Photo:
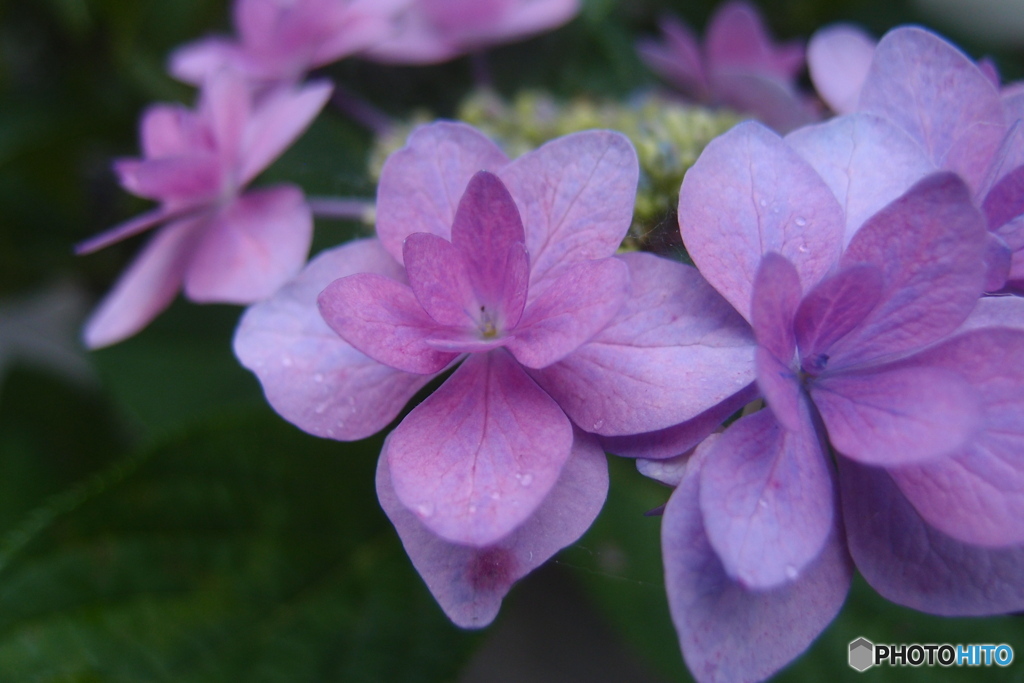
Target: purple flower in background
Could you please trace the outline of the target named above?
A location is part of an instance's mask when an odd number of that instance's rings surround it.
[[[709,21],[703,50],[694,34],[686,25],[671,17],[664,17],[660,23],[664,41],[644,40],[637,45],[638,51],[648,66],[689,97],[701,102],[724,105],[745,113],[751,113],[773,128],[785,132],[818,118],[811,101],[798,92],[795,82],[804,66],[804,48],[797,42],[776,46],[768,34],[757,10],[747,2],[735,1],[723,4]]]
[[[810,77],[817,91],[826,104],[837,114],[847,114],[856,110],[860,93],[869,70],[876,45],[875,39],[854,24],[836,24],[817,31],[810,39],[807,50],[807,63]]]
[[[134,194],[158,201],[161,206],[78,245],[78,253],[89,253],[151,228],[163,224],[87,322],[84,341],[93,349],[115,343],[136,333],[168,306],[182,285],[187,297],[198,302],[252,303],[268,296],[303,267],[312,238],[312,219],[301,190],[288,184],[243,193],[244,187],[298,137],[317,114],[331,93],[330,85],[319,83],[300,88],[284,87],[269,92],[255,102],[244,81],[222,73],[204,85],[196,111],[178,105],[156,104],[143,113],[140,134],[144,158],[119,160],[114,167],[124,187]]]
[[[384,167],[378,191],[378,238],[351,243],[318,256],[289,286],[245,314],[235,338],[236,355],[259,376],[270,403],[281,415],[312,434],[345,440],[367,437],[389,424],[413,395],[437,375],[455,369],[439,388],[406,416],[385,441],[378,472],[378,495],[419,572],[450,618],[463,627],[482,627],[491,621],[511,584],[582,534],[601,508],[607,489],[607,470],[597,438],[658,430],[696,416],[751,382],[753,345],[747,326],[692,268],[644,254],[614,255],[629,226],[638,174],[636,154],[623,135],[595,130],[555,140],[512,162],[486,138],[465,124],[440,123],[418,129]]]
[[[684,241],[703,275],[749,320],[757,338],[757,385],[768,407],[745,416],[705,442],[688,461],[664,513],[663,545],[670,605],[687,663],[699,681],[754,681],[769,676],[801,653],[839,610],[851,579],[850,556],[868,582],[891,601],[946,616],[999,614],[1024,608],[1024,365],[1024,332],[988,324],[957,334],[977,304],[985,279],[986,226],[964,182],[948,172],[930,175],[865,220],[846,243],[846,217],[831,190],[793,149],[761,125],[743,124],[710,144],[686,177],[681,190],[679,215]]]
[[[397,16],[395,30],[388,38],[371,47],[363,56],[376,61],[397,64],[427,64],[443,62],[464,54],[495,44],[510,42],[559,27],[574,17],[580,9],[579,0],[410,0]]]
[[[931,32],[913,26],[893,30],[880,41],[872,53],[866,53],[863,36],[858,43],[838,28],[812,40],[811,73],[819,89],[829,101],[842,99],[839,109],[864,114],[858,126],[838,123],[832,137],[857,129],[857,137],[816,150],[807,156],[839,194],[863,192],[857,184],[873,185],[871,192],[883,192],[886,186],[880,179],[899,173],[903,181],[888,186],[899,193],[914,181],[937,169],[958,172],[971,190],[975,202],[985,216],[990,235],[985,256],[990,265],[985,291],[1024,294],[1024,122],[1024,96],[1014,87],[1000,92],[994,69],[976,63],[952,45]],[[858,170],[858,177],[847,180],[849,163],[839,158],[854,145],[872,147],[870,163]],[[836,67],[842,52],[856,52],[856,77]],[[836,167],[848,167],[837,174]]]
[[[409,0],[236,0],[232,11],[238,38],[209,37],[178,48],[171,56],[169,69],[173,75],[184,82],[200,84],[212,74],[224,69],[235,71],[253,83],[268,84],[301,81],[308,71],[361,51],[386,38],[394,29],[393,23],[396,12],[407,4]]]

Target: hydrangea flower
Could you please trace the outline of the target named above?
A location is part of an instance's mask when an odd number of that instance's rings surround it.
[[[608,478],[598,438],[659,430],[701,414],[752,381],[753,339],[741,318],[689,267],[646,254],[614,255],[630,224],[638,173],[635,151],[621,134],[594,130],[559,138],[511,162],[490,140],[464,124],[438,123],[415,130],[407,145],[385,163],[378,190],[378,239],[358,241],[324,253],[274,297],[248,310],[234,338],[236,355],[260,378],[269,402],[281,415],[312,434],[343,440],[365,438],[387,425],[415,393],[438,375],[454,370],[435,391],[407,415],[386,439],[378,471],[378,495],[419,572],[448,615],[460,626],[479,627],[491,622],[510,584],[584,532],[603,503]]]
[[[375,61],[397,64],[429,64],[442,62],[493,44],[510,42],[559,27],[574,17],[580,9],[579,0],[409,0],[396,19],[396,28],[392,34],[366,51],[364,56]]]
[[[796,42],[776,46],[766,30],[760,15],[752,5],[741,0],[734,0],[719,7],[709,22],[703,50],[694,34],[686,25],[671,17],[662,18],[660,25],[665,41],[643,40],[637,44],[638,52],[648,66],[689,97],[701,102],[725,105],[756,116],[768,125],[780,131],[787,131],[814,120],[817,116],[809,100],[797,91],[796,80],[804,66],[804,48]]]
[[[887,186],[897,193],[933,170],[952,170],[967,182],[975,201],[985,215],[990,234],[987,255],[990,267],[986,291],[1024,293],[1024,123],[1024,97],[1012,90],[1000,92],[994,71],[985,69],[934,33],[915,27],[903,27],[891,31],[878,43],[859,89],[852,77],[844,84],[847,73],[811,66],[820,90],[845,92],[847,104],[856,97],[856,111],[874,118],[862,118],[855,144],[872,152],[858,152],[863,164],[853,181],[844,180],[849,164],[838,157],[853,145],[853,139],[819,150],[807,156],[840,194],[858,194],[857,183],[873,184],[873,192],[882,192],[887,184],[881,180],[900,173],[902,181]],[[863,62],[863,46],[854,49],[860,54],[857,64]],[[847,119],[837,126],[853,131]],[[820,40],[835,41],[835,32]],[[830,52],[820,45],[815,54]]]
[[[828,187],[796,152],[765,127],[745,123],[710,144],[682,183],[679,215],[684,241],[702,273],[749,321],[757,338],[757,386],[767,405],[705,441],[682,469],[647,464],[646,468],[680,483],[665,509],[662,535],[669,602],[687,664],[699,681],[751,681],[766,678],[797,656],[839,611],[849,585],[852,560],[870,584],[891,601],[944,616],[999,614],[1024,609],[1024,464],[1020,457],[1024,443],[1024,332],[983,322],[957,334],[979,301],[985,278],[986,225],[963,180],[947,172],[930,175],[868,218],[844,247],[845,216]]]
[[[308,71],[361,51],[382,40],[392,32],[395,13],[409,0],[236,0],[233,6],[233,17],[238,38],[208,37],[178,48],[171,56],[169,67],[171,74],[185,82],[198,85],[211,75],[224,69],[233,70],[252,82],[262,85],[303,80]]]
[[[308,126],[330,96],[331,87],[323,83],[277,89],[255,100],[243,80],[224,72],[205,84],[195,111],[177,105],[157,104],[143,114],[140,133],[144,158],[119,160],[114,166],[123,186],[134,194],[160,202],[160,206],[78,245],[78,253],[89,253],[156,226],[163,225],[123,275],[86,324],[84,339],[92,349],[112,344],[134,335],[169,305],[182,285],[187,297],[198,302],[252,303],[268,296],[299,271],[305,261],[312,238],[312,219],[300,188],[284,185],[244,192],[245,186],[277,157]]]

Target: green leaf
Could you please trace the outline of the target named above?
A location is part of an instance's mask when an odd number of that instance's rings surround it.
[[[314,439],[281,422],[268,412],[213,424],[136,456],[138,467],[127,477],[112,477],[107,486],[100,485],[0,571],[0,668],[6,681],[254,681],[429,681],[452,677],[477,639],[450,625],[416,576],[374,496],[373,476],[380,440],[347,445]]]

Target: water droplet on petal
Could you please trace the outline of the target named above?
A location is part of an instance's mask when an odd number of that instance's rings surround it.
[[[795,224],[800,227],[804,227],[807,223],[806,219],[802,217],[797,217],[795,220]]]
[[[318,404],[315,408],[315,413],[319,415],[324,413],[328,407],[328,403],[324,403]]]
[[[785,568],[785,573],[788,579],[795,580],[798,576],[798,571],[795,566],[791,565],[787,565]]]
[[[597,420],[593,425],[592,429],[596,430],[601,428],[604,424],[604,420],[602,418],[601,420]]]
[[[289,356],[284,356],[282,359],[282,365],[286,367],[290,367],[293,365],[293,361],[291,357]]]
[[[434,514],[434,507],[432,503],[422,503],[415,506],[415,510],[418,515],[425,518],[430,517]]]
[[[478,509],[476,505],[470,505],[468,509],[469,513],[472,514],[476,514]]]
[[[495,491],[490,494],[490,498],[493,500],[497,501],[501,499],[501,494],[497,491]]]
[[[760,199],[759,202],[759,206],[763,208],[767,206],[767,203],[765,199]]]
[[[519,479],[522,486],[526,487],[530,486],[533,480],[533,476],[528,473],[521,475]]]
[[[766,508],[768,505],[767,501],[763,499],[762,498],[759,502],[759,506],[763,508]]]
[[[322,383],[324,380],[324,375],[320,373],[316,373],[313,377],[314,382],[318,383]]]

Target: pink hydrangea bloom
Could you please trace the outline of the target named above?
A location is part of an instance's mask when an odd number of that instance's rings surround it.
[[[514,41],[561,26],[574,17],[580,9],[579,0],[410,0],[396,19],[396,29],[391,36],[371,47],[364,56],[377,61],[396,64],[428,64],[442,62],[490,45]]]
[[[419,128],[384,167],[378,190],[378,239],[358,241],[324,253],[274,297],[249,309],[234,338],[236,355],[260,378],[269,402],[281,415],[312,434],[343,440],[364,438],[386,426],[416,392],[441,373],[455,370],[434,393],[412,410],[386,439],[378,475],[378,494],[419,571],[445,611],[459,625],[476,628],[490,623],[511,583],[584,532],[603,503],[608,479],[598,438],[659,430],[701,414],[753,381],[753,340],[745,324],[691,267],[645,254],[614,255],[630,224],[638,171],[634,149],[622,135],[596,130],[560,138],[512,162],[491,142],[468,125],[441,123]]]
[[[898,134],[906,139],[899,141],[889,158],[877,143],[882,124],[862,125],[860,132],[872,135],[866,144],[875,148],[869,168],[862,168],[854,181],[835,179],[856,195],[858,181],[882,187],[876,170],[887,166],[909,179],[912,166],[919,178],[931,170],[952,170],[965,178],[976,203],[985,215],[990,234],[986,257],[990,265],[986,291],[1024,293],[1024,98],[1013,87],[1001,92],[993,69],[974,62],[951,44],[931,32],[913,26],[892,30],[877,44],[859,87],[855,88],[852,79],[842,86],[843,72],[811,67],[820,90],[847,92],[847,104],[856,97],[856,112],[883,120],[897,130],[883,133],[891,140]],[[836,176],[827,169],[837,163],[836,146],[829,144],[807,156],[824,175]],[[836,34],[827,34],[820,41],[833,42]],[[836,126],[853,130],[847,121]],[[832,52],[832,48],[820,48],[821,54]]]
[[[986,224],[963,181],[951,173],[931,174],[870,215],[852,231],[832,190],[794,149],[767,128],[744,123],[710,144],[685,178],[680,195],[679,219],[684,241],[701,272],[749,321],[759,342],[755,362],[758,388],[768,407],[745,416],[700,446],[685,466],[664,514],[663,541],[669,602],[687,664],[699,681],[755,681],[769,676],[802,652],[839,610],[849,585],[852,561],[872,586],[891,601],[945,616],[998,614],[1024,609],[1024,464],[1019,456],[1024,437],[1024,366],[1015,360],[1024,350],[1024,332],[986,320],[969,324],[985,282]],[[846,139],[823,127],[825,140]]]
[[[217,71],[228,68],[259,84],[301,80],[310,69],[327,64],[365,49],[386,38],[394,31],[394,15],[410,0],[236,0],[232,10],[238,37],[209,37],[178,48],[171,56],[169,69],[177,79],[197,85]]]
[[[638,43],[637,49],[648,66],[689,97],[701,102],[724,105],[756,116],[768,125],[780,131],[787,131],[814,120],[817,116],[809,99],[797,92],[796,80],[804,65],[804,49],[796,42],[776,46],[766,31],[760,15],[752,5],[741,0],[736,0],[722,5],[710,20],[702,50],[697,38],[687,26],[669,16],[660,21],[664,41],[645,40]]]
[[[329,97],[331,88],[322,82],[301,88],[278,88],[255,102],[244,81],[222,73],[204,85],[196,111],[176,105],[154,105],[145,112],[140,126],[144,158],[119,160],[114,167],[127,191],[160,202],[159,207],[80,244],[77,252],[86,254],[158,225],[163,224],[86,324],[85,341],[92,348],[113,344],[135,334],[168,305],[183,285],[186,296],[197,302],[250,303],[265,298],[296,273],[305,261],[312,238],[312,219],[301,190],[288,184],[243,193],[245,186],[268,165],[307,127]]]

